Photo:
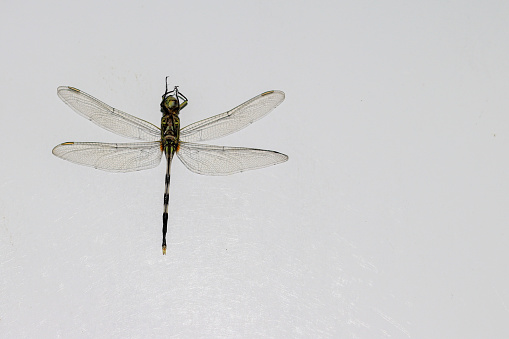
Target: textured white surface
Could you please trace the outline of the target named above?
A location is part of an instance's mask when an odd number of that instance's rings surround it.
[[[0,95],[1,131],[0,202],[0,337],[126,338],[191,337],[280,338],[509,338],[508,220],[509,166],[509,75],[508,4],[503,2],[442,2],[414,4],[397,1],[371,2],[187,2],[28,2],[11,2],[0,14],[0,35],[2,43]],[[160,117],[159,104],[166,74],[191,101],[181,115],[183,125],[223,112],[268,89],[282,89],[287,99],[268,116],[244,130],[221,140],[216,144],[273,149],[291,156],[286,164],[227,177],[204,177],[189,172],[176,160],[172,170],[168,255],[163,257],[160,249],[164,166],[138,173],[112,174],[64,162],[51,154],[52,147],[63,141],[126,142],[83,119],[58,99],[55,89],[61,85],[75,86],[120,109],[158,125]]]

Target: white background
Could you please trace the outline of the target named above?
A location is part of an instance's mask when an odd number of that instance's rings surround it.
[[[0,337],[127,338],[190,337],[283,338],[509,338],[508,214],[509,78],[508,2],[500,1],[377,1],[367,2],[308,1],[145,1],[137,3],[96,1],[4,2],[0,16],[1,52],[0,81]],[[113,174],[71,164],[53,156],[50,149],[64,141],[128,141],[102,130],[79,116],[56,97],[58,85],[75,86],[113,106],[157,124],[160,119],[159,105],[166,75],[191,101],[181,115],[182,126],[227,110],[264,91],[281,88],[287,99],[273,113],[245,130],[214,143],[272,149],[289,154],[289,163],[228,177],[207,177],[193,174],[176,160],[172,169],[168,255],[160,254],[164,166],[141,172]]]

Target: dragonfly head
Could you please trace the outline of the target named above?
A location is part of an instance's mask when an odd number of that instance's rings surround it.
[[[173,113],[178,113],[179,111],[179,104],[178,99],[173,96],[168,96],[162,99],[161,106],[162,110]]]
[[[177,114],[187,105],[188,101],[184,95],[178,91],[178,86],[175,86],[172,91],[168,91],[168,77],[166,77],[166,90],[162,97],[161,108],[161,112],[164,114]],[[179,101],[182,100],[182,103]]]

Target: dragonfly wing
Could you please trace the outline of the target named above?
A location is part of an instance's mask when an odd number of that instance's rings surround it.
[[[160,142],[121,143],[106,143],[84,142],[66,142],[55,147],[52,152],[58,157],[74,163],[112,172],[127,172],[147,169],[155,167],[160,163],[162,154]]]
[[[189,170],[196,173],[206,175],[228,175],[265,167],[281,163],[288,160],[288,156],[275,151],[264,150],[248,148],[219,146],[180,142],[177,154],[179,158]]]
[[[284,100],[285,96],[284,92],[275,90],[263,93],[228,111],[197,122],[182,128],[180,132],[180,140],[190,142],[204,141],[219,138],[228,135],[244,128],[268,114],[280,104]]]
[[[101,127],[116,134],[130,138],[148,141],[155,141],[160,140],[161,136],[160,128],[144,120],[138,118],[116,109],[108,105],[86,93],[72,87],[62,86],[57,88],[57,93],[61,100],[69,106],[76,112]]]

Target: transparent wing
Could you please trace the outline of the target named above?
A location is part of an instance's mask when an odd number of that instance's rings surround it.
[[[142,170],[156,167],[160,162],[162,153],[159,142],[121,143],[106,143],[84,142],[66,142],[55,147],[52,152],[55,156],[74,163],[112,172],[126,172]]]
[[[204,141],[219,138],[228,135],[246,127],[250,124],[258,120],[268,114],[284,100],[285,95],[282,91],[272,90],[261,94],[251,99],[229,111],[197,122],[182,128],[180,132],[180,140],[187,142],[191,142]]]
[[[228,147],[181,142],[177,154],[179,158],[189,170],[196,173],[206,175],[228,175],[265,167],[281,163],[288,160],[288,156],[274,151],[237,147]]]
[[[116,109],[108,105],[86,93],[72,87],[62,86],[57,88],[57,93],[61,100],[69,106],[76,112],[101,127],[116,134],[130,138],[148,141],[156,141],[161,139],[160,129],[156,126],[144,120],[138,118]]]

